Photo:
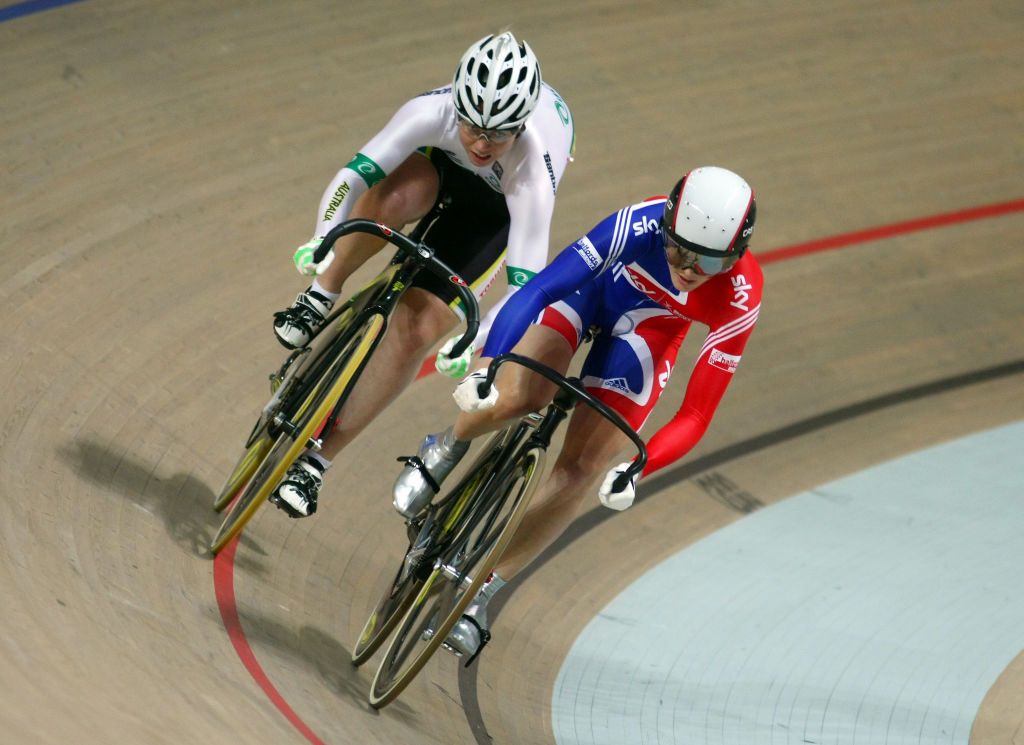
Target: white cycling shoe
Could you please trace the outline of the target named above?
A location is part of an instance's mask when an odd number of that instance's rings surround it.
[[[303,454],[290,466],[282,482],[269,497],[269,501],[293,518],[307,517],[316,512],[319,492],[322,486],[324,469],[322,465],[313,459]]]
[[[274,330],[279,342],[288,349],[294,349],[306,346],[323,325],[334,304],[331,300],[310,288],[297,296],[295,303],[287,309],[274,314]]]

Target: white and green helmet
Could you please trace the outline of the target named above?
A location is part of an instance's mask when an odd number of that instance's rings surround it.
[[[476,126],[485,129],[514,129],[520,127],[532,113],[538,102],[541,86],[540,66],[532,50],[526,42],[518,42],[510,31],[496,35],[489,35],[474,43],[463,56],[455,72],[452,87],[454,105],[459,116]]]

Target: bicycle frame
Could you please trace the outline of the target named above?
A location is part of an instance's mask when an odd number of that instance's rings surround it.
[[[436,515],[443,514],[445,522],[440,532],[434,538],[436,548],[454,545],[465,538],[456,535],[465,518],[471,518],[474,512],[487,508],[486,500],[473,499],[486,491],[489,484],[503,478],[508,467],[515,462],[521,453],[534,448],[546,452],[557,429],[580,401],[592,407],[610,421],[631,440],[638,450],[638,457],[625,472],[616,479],[612,488],[619,491],[636,475],[642,471],[647,461],[646,447],[636,432],[613,410],[587,392],[579,378],[565,378],[541,363],[514,353],[497,356],[491,363],[486,380],[480,384],[481,396],[486,396],[499,367],[506,362],[515,362],[541,375],[557,385],[559,390],[543,415],[538,413],[529,414],[495,437],[503,437],[502,452],[490,469],[485,481],[470,485],[465,478],[477,476],[475,466],[459,485],[442,500],[431,504],[415,539],[411,543],[411,551],[416,548],[417,540],[430,535]],[[417,566],[430,565],[439,552],[423,552],[417,558]],[[451,506],[452,499],[459,500]],[[490,443],[484,452],[492,448]]]
[[[629,438],[638,449],[638,458],[614,482],[613,489],[618,492],[634,477],[641,473],[647,462],[646,447],[639,435],[611,408],[587,392],[579,378],[562,376],[546,366],[531,359],[515,353],[508,353],[495,357],[490,364],[485,380],[479,384],[479,393],[482,398],[488,395],[498,369],[504,363],[510,361],[528,368],[556,385],[559,390],[538,428],[534,443],[546,450],[550,443],[550,438],[559,424],[578,403],[582,401],[606,418]]]
[[[416,567],[430,567],[445,548],[455,544],[460,540],[452,537],[455,531],[459,530],[467,517],[471,517],[473,513],[487,507],[486,501],[479,499],[479,494],[487,492],[490,484],[501,478],[520,451],[524,438],[531,429],[541,422],[539,415],[531,414],[497,434],[494,438],[503,438],[502,453],[486,475],[486,479],[474,482],[465,478],[444,498],[428,506],[427,511],[407,554],[406,561],[410,562],[410,553],[415,561]],[[443,516],[444,523],[438,533],[432,535],[438,515]],[[494,439],[483,449],[485,453],[491,451],[494,444]],[[475,466],[468,476],[477,476]],[[429,549],[417,554],[416,548]]]
[[[441,645],[515,538],[529,507],[544,467],[545,456],[555,431],[581,400],[593,408],[629,437],[638,450],[638,456],[621,477],[628,480],[641,471],[647,462],[646,448],[635,432],[615,412],[587,392],[578,378],[567,378],[542,364],[512,353],[493,359],[480,392],[485,396],[501,363],[515,361],[552,381],[560,389],[542,414],[530,414],[494,435],[454,489],[410,522],[410,544],[397,574],[365,626],[352,661],[360,665],[397,628],[371,685],[370,704],[378,709],[395,700]],[[479,645],[464,663],[471,665],[491,637],[482,631]]]
[[[475,337],[479,326],[479,307],[466,282],[435,256],[433,250],[419,240],[367,219],[343,222],[330,231],[319,248],[326,250],[340,237],[351,232],[367,232],[395,245],[399,252],[370,284],[335,311],[309,345],[290,354],[276,374],[271,375],[272,397],[263,408],[248,438],[245,450],[213,503],[216,511],[228,507],[228,512],[210,545],[214,553],[222,549],[244,526],[305,447],[320,448],[322,433],[333,429],[350,394],[388,328],[386,322],[417,274],[424,269],[454,284],[465,308],[467,329],[452,351],[460,354]],[[430,215],[418,225],[414,235],[424,235]]]
[[[380,330],[368,349],[357,373],[359,375],[387,331],[389,317],[419,272],[426,269],[454,284],[466,308],[467,331],[451,351],[452,356],[458,356],[474,339],[479,327],[479,312],[475,297],[461,278],[434,256],[434,251],[419,240],[440,208],[424,217],[409,236],[370,220],[355,219],[340,223],[325,236],[316,254],[326,253],[340,237],[353,232],[362,232],[378,236],[399,248],[392,260],[370,284],[330,315],[320,332],[310,343],[314,343],[345,312],[357,306],[356,316],[347,322],[348,330],[334,338],[326,352],[316,355],[311,368],[301,371],[288,397],[288,401],[302,400],[308,392],[310,385],[318,380],[358,329],[373,315],[380,315],[382,319]],[[350,388],[340,399],[320,430],[331,432],[350,393]],[[276,431],[288,431],[298,424],[279,418],[274,423]],[[286,403],[282,402],[278,408],[286,411]],[[319,446],[318,440],[312,445]]]

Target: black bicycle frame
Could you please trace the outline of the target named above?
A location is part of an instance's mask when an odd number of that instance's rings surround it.
[[[465,309],[467,330],[449,353],[454,357],[460,355],[474,339],[479,329],[479,307],[475,297],[464,280],[436,256],[433,250],[421,241],[421,237],[444,205],[436,207],[420,221],[409,236],[372,220],[356,219],[343,222],[329,231],[315,252],[314,261],[319,263],[339,238],[352,232],[362,232],[382,238],[399,249],[388,266],[394,268],[390,275],[383,278],[379,287],[370,286],[363,291],[371,293],[371,297],[350,322],[348,333],[340,334],[319,357],[317,363],[303,374],[303,379],[310,382],[318,380],[325,366],[330,365],[359,328],[374,315],[380,315],[384,321],[355,377],[360,374],[387,330],[389,317],[406,291],[420,271],[426,270],[454,284]],[[351,386],[332,410],[322,431],[331,431],[350,392]],[[293,397],[303,398],[308,394],[309,386],[300,382]],[[322,327],[329,328],[331,319]],[[357,295],[351,302],[360,302]]]
[[[630,480],[641,473],[647,462],[647,454],[645,445],[636,432],[613,410],[587,392],[579,378],[565,378],[546,366],[531,359],[515,353],[507,353],[495,357],[490,364],[485,380],[479,384],[478,391],[481,399],[488,395],[498,369],[504,363],[510,361],[524,366],[558,386],[559,390],[538,428],[530,437],[530,442],[547,450],[553,432],[570,411],[581,401],[593,408],[612,423],[630,439],[637,448],[638,456],[628,468],[614,480],[612,491],[621,491]]]
[[[497,357],[491,362],[486,380],[479,385],[481,397],[486,395],[500,365],[506,362],[515,362],[543,376],[558,386],[559,390],[543,415],[537,414],[528,415],[515,424],[516,429],[492,466],[486,482],[473,487],[478,495],[492,483],[502,481],[521,453],[535,447],[547,451],[555,431],[581,401],[592,407],[628,436],[638,450],[638,457],[613,483],[613,490],[621,491],[631,479],[642,471],[647,461],[646,447],[636,432],[613,410],[587,392],[579,378],[566,378],[540,363],[517,354],[509,353]],[[461,495],[463,485],[461,485],[434,504],[413,543],[414,548],[421,536],[429,535],[436,518],[452,500]],[[439,554],[453,547],[455,543],[449,544],[445,536],[441,536],[438,544],[418,557],[423,566],[430,566]],[[489,508],[488,502],[477,499],[466,507],[469,513]],[[491,525],[487,524],[483,533],[489,533]],[[461,540],[456,532],[453,541]],[[490,519],[496,519],[496,512]]]

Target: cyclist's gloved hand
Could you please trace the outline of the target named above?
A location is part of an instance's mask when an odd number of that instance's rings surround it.
[[[466,375],[476,347],[471,343],[460,356],[453,358],[448,354],[461,337],[457,336],[448,340],[441,348],[436,356],[435,365],[436,370],[440,373],[453,378],[461,378]]]
[[[632,462],[624,462],[609,470],[599,490],[599,498],[602,504],[608,508],[621,511],[627,508],[635,501],[635,476],[628,481],[622,491],[616,492],[612,491],[614,481],[631,466]]]
[[[313,256],[316,250],[320,245],[323,239],[323,236],[313,238],[308,242],[298,247],[293,254],[293,261],[299,273],[309,277],[315,274],[322,274],[333,259],[333,249],[328,255],[319,265],[313,264]]]
[[[487,368],[482,368],[468,376],[458,384],[453,394],[454,399],[461,410],[467,412],[483,410],[491,408],[496,404],[499,394],[496,386],[492,385],[487,398],[481,398],[478,389],[480,384],[486,380]]]

